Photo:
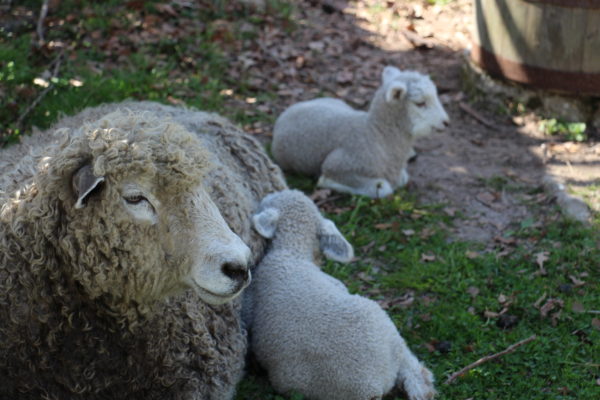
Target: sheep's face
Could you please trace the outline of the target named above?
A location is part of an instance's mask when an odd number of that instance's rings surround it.
[[[82,283],[92,298],[108,295],[110,304],[148,304],[188,288],[192,289],[208,304],[221,304],[233,299],[249,284],[250,274],[247,266],[251,251],[227,225],[202,183],[202,177],[208,167],[205,154],[197,141],[181,128],[163,128],[166,132],[120,140],[113,140],[117,133],[107,131],[100,154],[91,154],[91,160],[73,174],[72,183],[74,197],[68,229],[72,231],[68,238],[77,242],[67,246],[84,250],[74,254],[78,266],[73,273],[74,278]],[[92,140],[91,148],[97,146]]]
[[[409,71],[402,72],[396,68],[388,66],[384,69],[383,76],[383,83],[386,87],[386,102],[393,106],[402,107],[406,107],[405,111],[412,136],[415,137],[425,136],[434,133],[444,131],[449,124],[449,117],[439,100],[436,87],[429,77],[415,72]]]
[[[190,231],[185,238],[181,236],[181,252],[185,253],[188,249],[193,251],[191,267],[184,277],[183,283],[195,290],[202,299],[208,303],[215,304],[221,304],[233,299],[250,283],[250,272],[248,268],[248,264],[250,257],[250,250],[242,240],[230,230],[217,208],[205,190],[199,187],[192,191],[186,201],[189,207],[187,215],[190,223]]]
[[[137,180],[123,184],[121,190],[122,205],[132,219],[140,226],[155,226],[160,236],[165,255],[179,263],[180,278],[167,289],[176,290],[179,284],[194,289],[206,303],[220,304],[233,299],[249,284],[250,274],[247,266],[250,256],[250,251],[240,238],[231,231],[205,189],[200,184],[187,191],[179,189],[179,194],[162,195],[158,187],[154,190],[139,177]]]

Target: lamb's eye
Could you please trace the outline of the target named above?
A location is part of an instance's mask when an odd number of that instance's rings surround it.
[[[148,201],[144,196],[140,195],[131,195],[133,196],[128,196],[124,197],[125,201],[130,204],[139,204],[144,201]]]
[[[424,101],[420,102],[416,102],[415,105],[418,107],[422,108],[426,106],[428,104]]]

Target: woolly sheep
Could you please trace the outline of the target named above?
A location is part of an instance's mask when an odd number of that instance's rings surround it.
[[[272,146],[272,152],[276,161],[283,169],[319,177],[318,186],[349,193],[369,196],[373,198],[389,196],[396,188],[406,185],[409,179],[406,169],[407,161],[414,154],[413,143],[416,138],[443,130],[449,123],[449,118],[438,98],[436,88],[429,77],[414,71],[401,71],[394,67],[388,66],[383,69],[382,84],[373,97],[368,112],[355,110],[340,99],[321,98],[294,104],[283,112],[275,122]]]
[[[270,161],[258,143],[216,115],[147,102],[130,102],[95,107],[58,123],[50,132],[36,134],[24,139],[22,143],[1,151],[0,162],[0,376],[0,399],[230,399],[242,374],[248,337],[241,324],[239,294],[249,281],[248,267],[261,256],[266,241],[252,231],[250,214],[264,195],[286,187],[279,169]]]
[[[265,197],[253,219],[256,230],[266,238],[272,238],[271,245],[255,270],[253,283],[245,294],[251,301],[250,348],[259,364],[267,370],[272,385],[278,392],[285,393],[295,390],[311,399],[328,400],[378,400],[395,387],[403,387],[411,400],[432,399],[435,394],[432,373],[421,364],[411,352],[386,313],[373,301],[358,295],[350,295],[343,283],[321,271],[313,261],[315,252],[320,248],[327,257],[345,263],[353,257],[353,249],[332,222],[322,217],[314,203],[299,191],[285,190]]]

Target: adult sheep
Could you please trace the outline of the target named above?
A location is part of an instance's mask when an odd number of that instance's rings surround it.
[[[322,98],[297,103],[285,110],[278,118],[274,127],[272,150],[276,162],[284,169],[319,177],[318,186],[349,193],[369,196],[374,198],[388,196],[397,188],[405,185],[409,178],[406,168],[408,159],[414,154],[413,145],[416,138],[443,130],[449,123],[449,118],[437,96],[437,89],[429,77],[414,71],[403,71],[388,65],[382,72],[382,84],[373,97],[368,111],[357,111],[340,99]]]
[[[145,102],[131,102],[94,107],[58,123],[52,130],[57,133],[35,134],[0,154],[0,398],[21,399],[231,399],[242,372],[247,338],[240,322],[238,293],[249,283],[248,267],[261,256],[265,242],[252,231],[250,217],[261,197],[286,186],[279,170],[270,162],[258,143],[216,115]]]

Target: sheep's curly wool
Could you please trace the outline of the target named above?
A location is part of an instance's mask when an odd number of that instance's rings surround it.
[[[184,211],[179,194],[201,180],[232,230],[253,249],[253,263],[263,254],[265,242],[251,229],[250,215],[263,195],[286,187],[282,176],[256,142],[227,121],[215,115],[147,102],[127,102],[88,109],[75,116],[63,119],[51,131],[38,133],[1,153],[0,172],[0,397],[15,399],[230,399],[241,375],[246,347],[246,334],[240,323],[239,301],[219,306],[207,305],[191,290],[169,297],[180,274],[179,260],[169,257],[169,243],[156,246],[165,233],[134,225],[114,204],[118,195],[110,183],[135,175],[149,176],[161,184],[163,198]],[[107,194],[88,211],[75,210],[71,176],[84,163],[90,163],[95,174],[105,176]]]

